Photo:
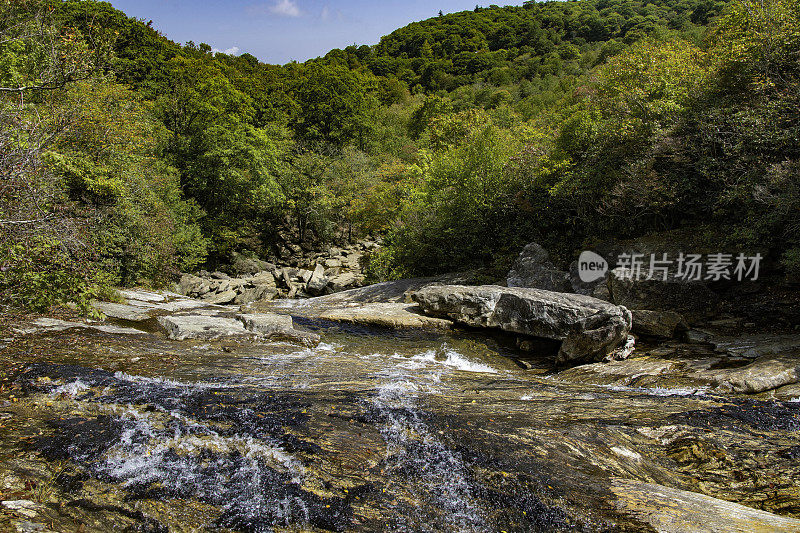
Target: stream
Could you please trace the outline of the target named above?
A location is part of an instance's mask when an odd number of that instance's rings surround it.
[[[322,335],[323,342],[314,349],[279,342],[171,341],[157,335],[128,336],[78,330],[33,335],[5,344],[2,357],[15,363],[13,382],[0,396],[0,489],[3,500],[28,501],[22,512],[0,515],[0,526],[13,531],[399,531],[403,532],[564,531],[653,531],[653,526],[632,510],[632,496],[614,480],[632,480],[700,493],[789,517],[800,517],[797,431],[800,427],[800,403],[717,396],[703,389],[614,387],[560,381],[545,358],[534,360],[534,371],[520,369],[501,342],[474,332],[436,333],[400,332],[306,320],[300,324]]]

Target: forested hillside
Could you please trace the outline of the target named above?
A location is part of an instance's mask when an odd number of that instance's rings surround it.
[[[492,7],[437,17],[398,29],[374,46],[352,46],[302,64],[266,65],[247,53],[237,57],[213,52],[208,44],[174,44],[143,22],[128,17],[107,3],[84,0],[3,0],[0,4],[0,287],[6,304],[38,309],[76,300],[80,305],[112,285],[162,285],[182,271],[225,263],[234,251],[266,258],[290,254],[293,246],[312,247],[372,234],[384,235],[384,247],[371,258],[370,270],[376,279],[476,268],[504,269],[523,244],[535,239],[566,258],[588,242],[687,228],[722,246],[757,247],[785,274],[800,273],[800,3],[796,0],[700,0],[527,2],[521,7]]]

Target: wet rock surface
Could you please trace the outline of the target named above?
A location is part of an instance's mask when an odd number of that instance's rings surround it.
[[[128,295],[126,305],[152,310],[156,318],[221,319],[247,335],[173,340],[149,322],[91,323],[113,329],[31,321],[4,332],[0,357],[0,530],[32,531],[502,531],[727,531],[796,531],[800,512],[800,390],[783,378],[762,387],[736,388],[729,384],[788,374],[797,358],[790,349],[755,360],[705,345],[674,340],[640,342],[628,360],[558,369],[551,355],[527,353],[528,371],[514,363],[521,354],[501,339],[478,331],[366,326],[355,319],[335,321],[321,318],[328,311],[387,303],[406,306],[407,291],[427,281],[358,289],[348,297],[334,294],[315,299],[269,302],[269,311],[190,304],[172,294],[160,300]],[[293,330],[316,336],[318,344],[286,341],[271,334]],[[112,328],[135,329],[136,336]]]

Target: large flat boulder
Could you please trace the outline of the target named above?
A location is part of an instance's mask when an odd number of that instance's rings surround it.
[[[94,302],[93,307],[103,313],[106,317],[135,322],[143,322],[153,318],[153,308],[108,302]]]
[[[800,355],[800,335],[794,334],[782,334],[784,335],[766,333],[752,334],[747,334],[736,336],[720,336],[695,330],[692,337],[697,342],[703,342],[713,345],[716,351],[726,353],[732,356],[755,359],[767,355]]]
[[[557,362],[598,361],[614,357],[614,351],[626,342],[633,318],[629,310],[585,295],[567,294],[527,288],[509,288],[497,286],[484,286],[434,285],[425,287],[413,293],[412,297],[428,315],[448,318],[462,324],[475,327],[494,328],[525,335],[560,340],[562,344],[557,357]]]
[[[195,315],[185,315],[183,316],[166,316],[158,318],[158,322],[165,330],[169,339],[178,340],[196,339],[209,340],[218,339],[224,337],[244,337],[255,335],[246,329],[241,321],[235,319],[215,316]]]
[[[263,313],[259,314],[241,314],[237,315],[237,319],[241,321],[247,330],[271,340],[277,340],[300,344],[312,348],[317,346],[321,340],[320,336],[315,333],[296,329],[294,327],[293,320],[290,315],[283,315],[275,313]]]

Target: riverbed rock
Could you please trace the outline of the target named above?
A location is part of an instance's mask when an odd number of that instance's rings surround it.
[[[43,506],[30,500],[7,500],[0,502],[2,506],[21,515],[29,518],[33,518],[37,516],[38,512]]]
[[[321,341],[321,337],[317,334],[312,332],[291,328],[274,332],[267,337],[268,338],[273,341],[282,341],[301,345],[309,348],[313,348],[319,345]]]
[[[158,318],[158,322],[164,329],[171,340],[179,340],[196,339],[209,340],[218,339],[224,337],[244,337],[255,335],[246,329],[241,321],[231,318],[215,316],[193,315],[184,315],[182,316],[166,316]]]
[[[611,386],[624,386],[639,385],[633,381],[639,380],[643,377],[660,376],[673,372],[681,368],[682,364],[678,361],[645,356],[605,363],[597,363],[582,365],[564,370],[557,374],[557,379],[574,383],[584,383]]]
[[[177,292],[180,294],[190,296],[200,296],[209,292],[210,290],[210,285],[206,280],[200,277],[189,274],[184,274],[181,278],[177,286]]]
[[[615,479],[610,490],[617,496],[616,505],[619,511],[629,514],[646,523],[659,533],[786,533],[800,531],[800,520],[782,516],[697,493],[634,480]]]
[[[281,330],[293,329],[293,321],[291,315],[281,315],[274,313],[264,313],[260,314],[241,314],[236,316],[244,325],[246,329],[255,333],[266,336]]]
[[[800,355],[800,335],[794,334],[776,334],[764,333],[733,336],[721,336],[701,330],[694,330],[691,338],[696,342],[707,343],[713,345],[716,351],[726,353],[732,356],[743,357],[753,359],[767,355],[784,355],[793,354]]]
[[[743,367],[728,369],[712,370],[698,375],[712,382],[721,390],[749,394],[759,393],[800,382],[800,359],[789,357],[765,356]]]
[[[395,329],[435,329],[444,330],[451,329],[453,324],[450,320],[428,316],[421,313],[421,309],[416,304],[400,303],[370,303],[330,309],[321,313],[318,318],[326,320],[364,325],[390,328]]]
[[[671,274],[664,281],[662,278],[646,279],[644,274],[638,278],[628,275],[629,271],[619,268],[611,271],[608,282],[609,292],[614,304],[624,306],[630,309],[658,311],[671,311],[680,313],[691,321],[712,314],[718,299],[703,281],[686,281]]]
[[[107,317],[134,322],[143,322],[152,318],[153,314],[153,308],[107,302],[94,302],[93,307]]]
[[[122,327],[110,324],[98,323],[95,324],[89,323],[66,321],[47,317],[41,317],[24,325],[13,328],[16,333],[22,335],[26,335],[51,332],[59,332],[74,329],[83,329],[92,330],[104,333],[119,335],[137,335],[146,334],[143,331],[133,328]]]
[[[680,314],[670,311],[631,310],[633,322],[632,328],[633,332],[637,334],[665,338],[673,338],[678,332],[686,329],[686,325],[683,318]]]
[[[150,291],[134,289],[130,289],[128,290],[119,290],[117,291],[120,296],[126,300],[134,300],[143,302],[156,303],[165,302],[168,298],[163,294]]]
[[[536,289],[489,286],[474,287],[451,285],[426,286],[411,295],[427,314],[449,318],[459,323],[475,327],[497,328],[505,331],[532,336],[560,340],[562,344],[556,359],[558,363],[585,361],[602,361],[627,341],[632,319],[628,309],[583,295],[566,294]]]
[[[536,243],[530,243],[524,247],[508,274],[506,279],[508,287],[518,287],[533,288],[559,292],[571,292],[572,288],[569,279],[569,273],[558,270],[550,260],[548,252],[540,245]]]
[[[260,313],[258,314],[241,314],[237,315],[237,319],[243,323],[246,329],[260,336],[273,340],[280,340],[302,345],[312,348],[318,345],[321,341],[321,337],[315,333],[296,329],[294,327],[293,320],[290,315],[283,315],[275,313]]]
[[[248,304],[254,302],[264,300],[271,300],[278,294],[278,290],[273,281],[273,285],[257,285],[251,288],[242,290],[234,299],[234,303],[240,305]]]

